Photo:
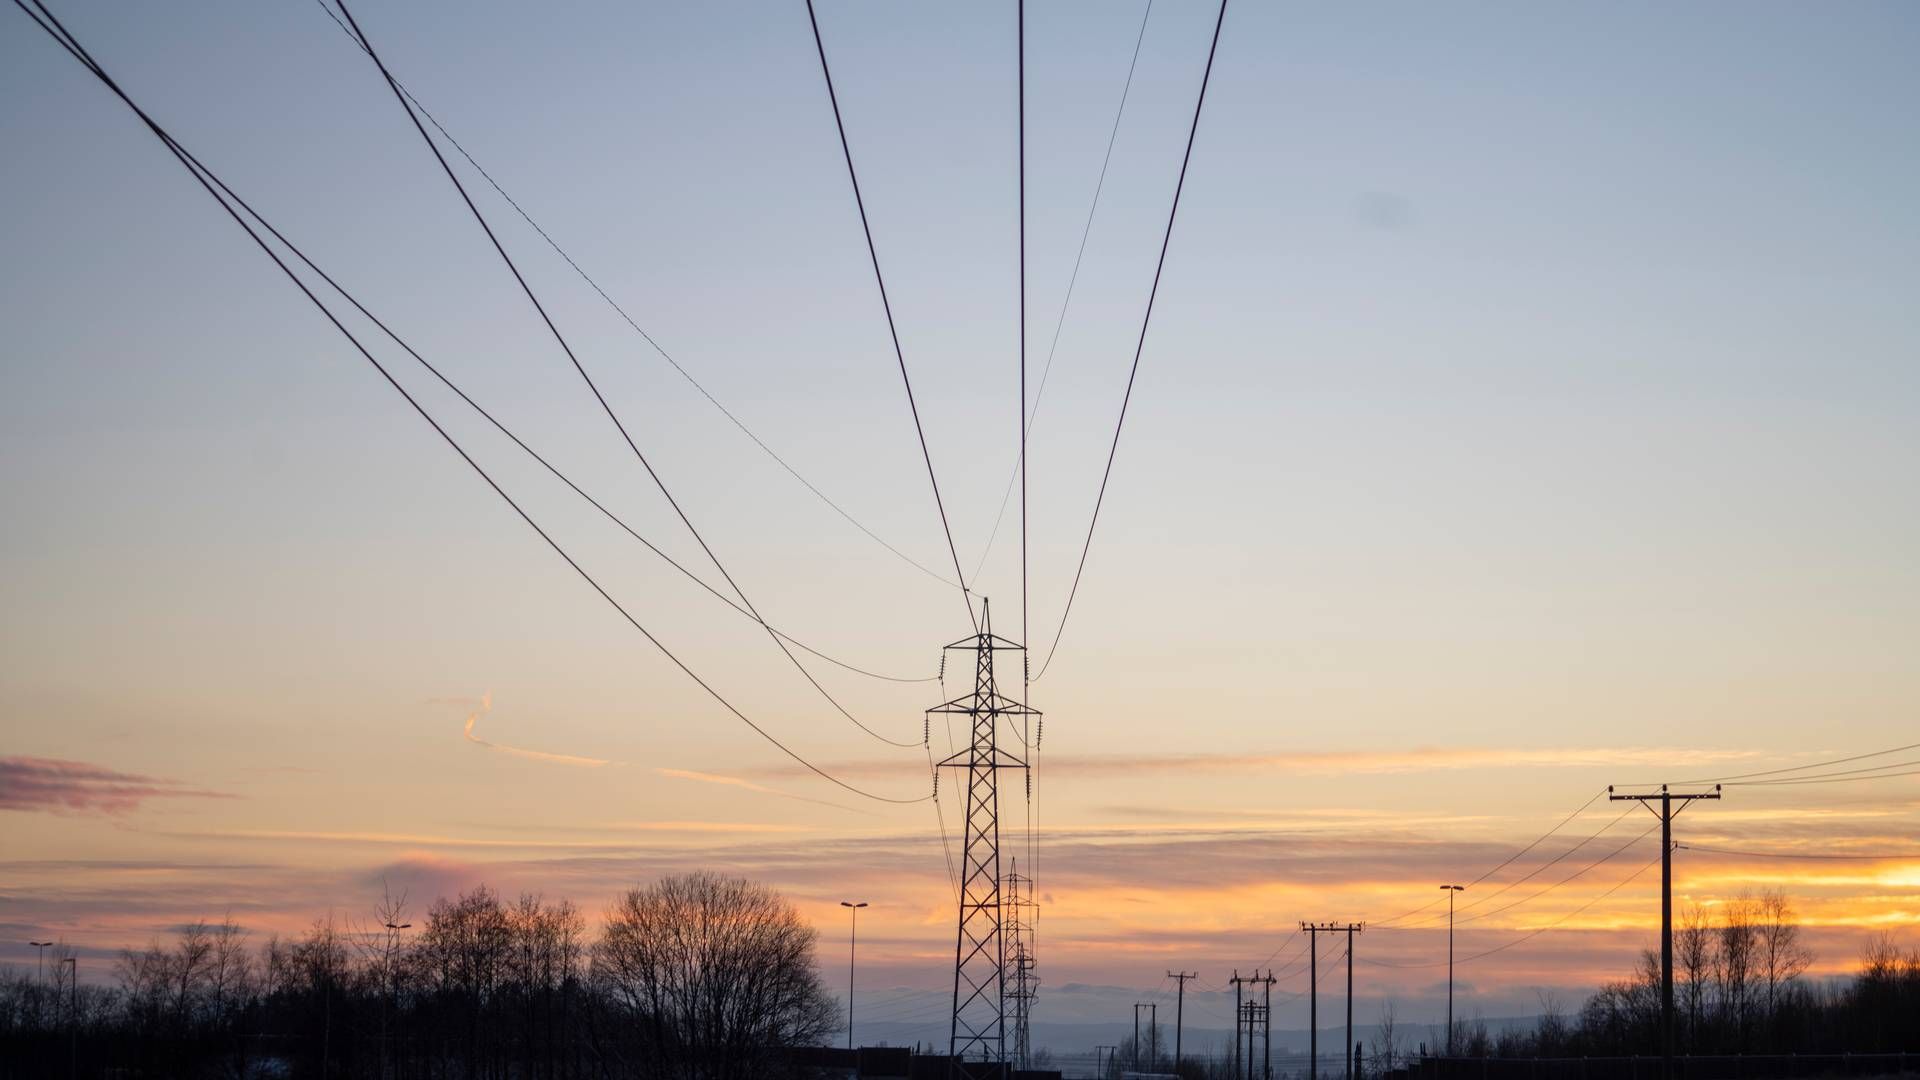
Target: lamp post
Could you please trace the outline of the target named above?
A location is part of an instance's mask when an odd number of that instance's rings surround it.
[[[859,909],[867,907],[867,902],[840,901],[841,906],[850,909],[851,923],[849,953],[848,1024],[848,1050],[854,1049],[853,1019],[854,1015],[854,993],[855,951],[857,944],[857,913]]]
[[[50,941],[30,941],[29,944],[37,949],[37,977],[44,982],[44,951],[54,943]]]
[[[1439,887],[1448,893],[1449,914],[1448,921],[1448,979],[1446,1052],[1450,1057],[1454,1051],[1453,996],[1454,932],[1454,907],[1457,893],[1464,890],[1465,886],[1449,884]]]
[[[383,960],[389,993],[384,997],[381,1014],[380,1063],[380,1077],[384,1080],[386,1073],[386,1062],[389,1052],[389,1039],[387,1031],[388,1015],[397,1004],[397,981],[394,969],[394,958],[399,931],[411,928],[411,923],[394,924],[386,921],[384,925],[389,933]]]
[[[77,1077],[77,1036],[78,1024],[77,1001],[77,958],[69,956],[61,960],[69,969],[70,1005],[70,1077]]]

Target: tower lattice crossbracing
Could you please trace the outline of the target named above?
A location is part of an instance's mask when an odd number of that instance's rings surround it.
[[[1008,1059],[1008,985],[1015,953],[1014,936],[1007,933],[1007,908],[1003,902],[1000,851],[998,772],[1005,768],[1025,769],[1027,763],[997,745],[1001,719],[1038,716],[1022,703],[1000,694],[994,678],[994,653],[1001,651],[1025,652],[1023,646],[994,634],[987,605],[983,600],[980,632],[947,647],[974,652],[976,680],[972,693],[927,710],[932,713],[969,717],[969,745],[940,762],[940,766],[964,771],[965,804],[950,1049],[955,1061],[1005,1063]]]

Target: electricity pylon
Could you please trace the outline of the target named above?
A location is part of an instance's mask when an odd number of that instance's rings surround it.
[[[1008,992],[1013,1023],[1013,1043],[1012,1060],[1016,1069],[1030,1068],[1031,1053],[1029,1027],[1031,1010],[1040,980],[1033,972],[1036,965],[1034,923],[1031,913],[1038,906],[1033,897],[1033,880],[1018,873],[1018,857],[1012,859],[1013,871],[1004,878],[1003,891],[1005,914],[1004,931],[1010,940],[1008,948],[1011,988]]]
[[[998,728],[1002,717],[1019,718],[1040,715],[999,692],[994,677],[994,653],[1007,650],[1024,652],[1024,646],[993,634],[987,602],[983,599],[980,632],[946,647],[974,652],[976,676],[973,692],[927,710],[929,714],[965,715],[971,720],[969,746],[941,761],[940,766],[965,770],[966,786],[958,921],[949,1053],[959,1068],[964,1061],[1006,1062],[1007,945],[1001,889],[997,772],[1005,768],[1026,768],[1026,762],[998,747]]]
[[[1672,819],[1695,800],[1720,800],[1720,786],[1716,784],[1712,792],[1678,794],[1670,792],[1665,784],[1657,792],[1642,794],[1615,794],[1612,785],[1608,787],[1610,801],[1638,801],[1660,819],[1662,845],[1661,1020],[1663,1055],[1663,1075],[1670,1079],[1673,1075],[1675,1044],[1674,1029],[1672,898]]]

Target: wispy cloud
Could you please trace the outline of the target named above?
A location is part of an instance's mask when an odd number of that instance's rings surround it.
[[[467,715],[463,731],[467,741],[492,750],[534,760],[563,765],[590,768],[597,768],[617,764],[607,759],[553,753],[491,742],[475,734],[475,728],[479,719],[492,711],[491,691],[481,697],[475,710]]]
[[[674,768],[656,767],[652,771],[660,776],[709,784],[727,786],[857,813],[868,813],[842,804],[789,793],[734,776]]]
[[[173,780],[119,771],[88,763],[58,759],[18,756],[0,758],[0,810],[125,814],[138,810],[145,800],[160,798],[233,798],[231,794],[195,788]]]

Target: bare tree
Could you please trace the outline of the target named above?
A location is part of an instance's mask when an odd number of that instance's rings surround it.
[[[1744,1051],[1752,1014],[1756,987],[1758,936],[1755,904],[1750,894],[1743,894],[1722,904],[1715,969],[1715,977],[1720,1016],[1735,1050]]]
[[[1770,1030],[1779,1016],[1782,995],[1791,983],[1803,973],[1812,962],[1813,954],[1801,941],[1800,930],[1790,903],[1783,891],[1773,889],[1761,892],[1756,903],[1758,931],[1758,970],[1762,986],[1764,1015]]]
[[[605,933],[593,956],[596,979],[616,998],[652,1075],[714,1079],[775,1075],[780,1067],[768,1051],[820,1042],[837,1024],[837,1006],[822,986],[813,960],[817,934],[777,892],[745,880],[702,872],[664,879],[650,887],[632,889],[620,898],[606,917]]]
[[[1397,1032],[1394,1005],[1390,998],[1382,1002],[1380,1016],[1370,1048],[1375,1073],[1382,1075],[1395,1069],[1398,1063],[1404,1056],[1404,1050]]]
[[[1697,903],[1690,903],[1684,910],[1674,936],[1677,1008],[1685,1019],[1687,1037],[1684,1044],[1691,1053],[1700,1051],[1702,1022],[1714,965],[1715,935],[1707,910]]]

